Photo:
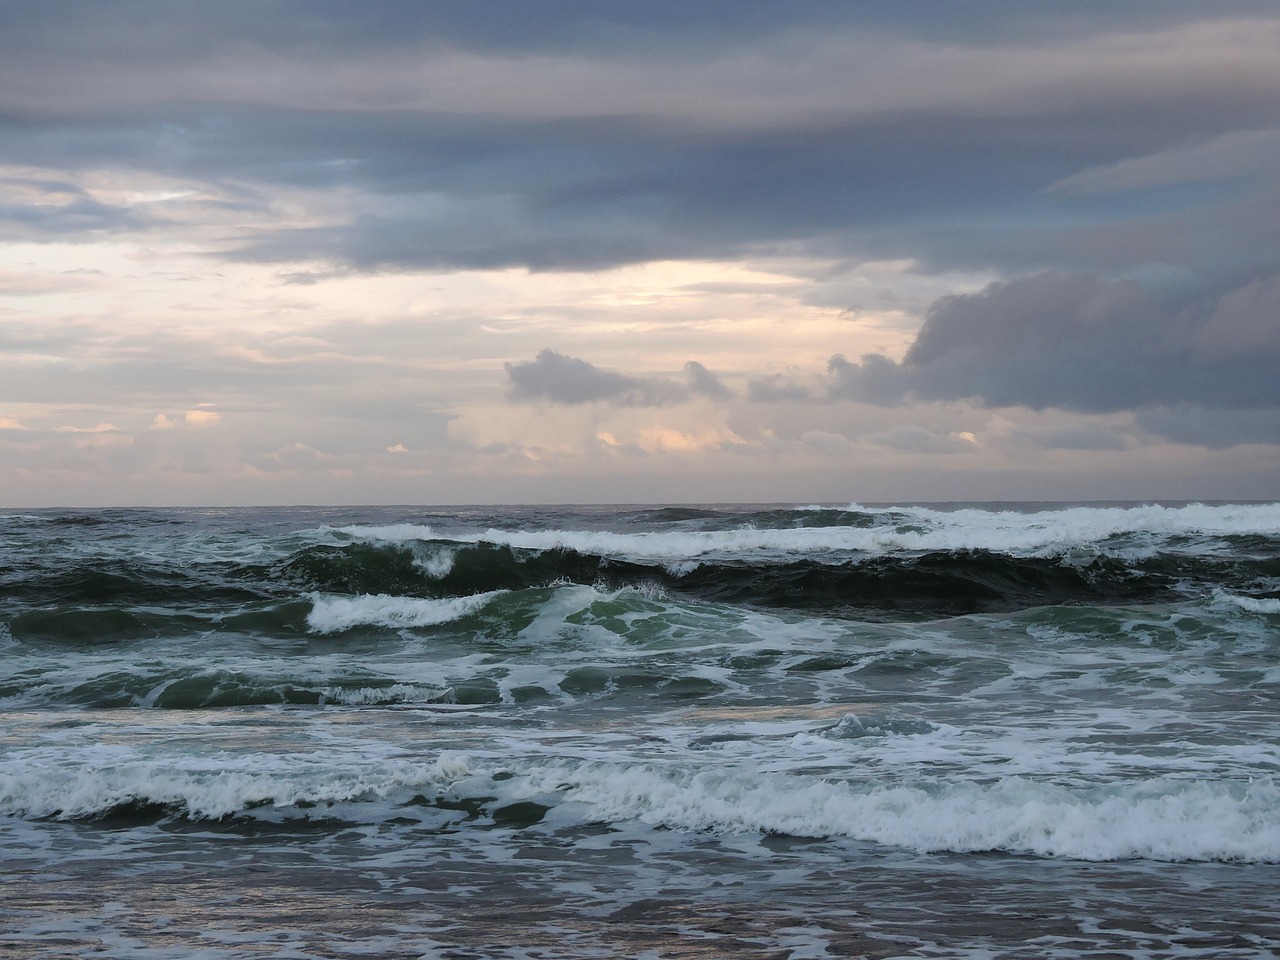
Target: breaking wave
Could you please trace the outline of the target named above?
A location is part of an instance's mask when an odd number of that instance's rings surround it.
[[[99,753],[54,766],[12,759],[0,774],[0,812],[33,817],[88,820],[133,811],[133,816],[337,818],[363,822],[406,818],[413,804],[468,809],[499,821],[494,812],[520,805],[546,810],[563,806],[556,822],[611,823],[637,822],[681,831],[773,834],[800,837],[842,837],[929,852],[999,852],[1087,861],[1138,860],[1280,863],[1280,789],[1271,779],[1233,782],[1156,778],[1102,785],[1063,786],[1015,776],[988,783],[859,784],[800,776],[765,776],[743,770],[682,771],[651,765],[586,761],[475,763],[462,754],[444,753],[432,761],[323,755],[190,758],[180,764]]]
[[[374,626],[394,629],[432,626],[457,620],[476,612],[507,591],[499,590],[470,596],[439,599],[426,599],[383,595],[348,597],[314,597],[312,610],[307,617],[308,628],[317,634],[329,634],[347,631],[359,626]]]
[[[429,525],[346,526],[335,531],[360,540],[393,543],[450,539],[463,543],[486,543],[536,551],[564,550],[636,560],[685,563],[693,558],[796,553],[811,557],[826,554],[879,556],[900,553],[987,551],[1014,555],[1055,557],[1083,548],[1110,548],[1119,553],[1146,553],[1179,538],[1280,536],[1280,508],[1277,504],[1212,506],[1193,504],[1176,508],[1153,505],[1129,507],[1084,506],[1034,512],[963,509],[944,511],[920,507],[874,511],[852,504],[847,513],[865,522],[812,526],[804,510],[775,511],[747,518],[732,529],[688,529],[636,532],[552,530],[498,530],[446,537]],[[704,519],[700,513],[693,513],[692,521]]]

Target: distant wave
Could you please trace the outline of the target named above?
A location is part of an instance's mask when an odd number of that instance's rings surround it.
[[[983,550],[1020,556],[1059,556],[1085,547],[1123,554],[1148,553],[1168,545],[1170,537],[1280,536],[1280,504],[1210,506],[1195,504],[1186,506],[1074,507],[1028,513],[970,508],[948,511],[917,507],[885,509],[872,514],[853,504],[848,511],[865,516],[867,524],[822,526],[798,525],[806,511],[773,511],[770,526],[744,525],[734,529],[679,529],[630,533],[564,530],[512,531],[494,529],[446,537],[456,543],[484,543],[537,551],[566,550],[635,560],[690,565],[707,558],[802,555],[810,559],[853,555],[876,556],[911,553]],[[447,539],[430,526],[413,524],[338,527],[338,532],[357,539],[397,544]],[[1117,538],[1129,538],[1121,543],[1106,543]]]

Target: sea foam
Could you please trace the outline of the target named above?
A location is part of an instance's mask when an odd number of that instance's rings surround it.
[[[277,811],[293,808],[299,815],[316,805],[368,802],[407,792],[442,789],[468,772],[465,761],[447,753],[430,762],[313,753],[287,756],[258,755],[150,758],[131,750],[95,747],[53,758],[34,754],[10,758],[0,770],[0,814],[66,819],[100,816],[127,804],[159,805],[180,810],[187,818],[204,819],[243,814],[269,806]]]
[[[1280,863],[1280,789],[1270,777],[1246,782],[1159,778],[1071,786],[1012,775],[993,782],[857,783],[806,776],[769,774],[743,768],[689,770],[649,763],[620,763],[603,760],[487,760],[444,751],[432,761],[326,754],[152,759],[100,748],[62,757],[13,757],[0,772],[0,813],[38,817],[79,818],[105,814],[124,804],[159,804],[195,818],[275,815],[312,816],[335,804],[345,805],[344,815],[361,821],[393,815],[411,795],[433,796],[450,804],[469,800],[490,809],[524,801],[562,809],[555,821],[637,823],[685,832],[764,833],[806,837],[842,837],[929,852],[1001,852],[1086,861],[1130,859]]]
[[[316,595],[312,597],[312,609],[307,616],[307,624],[312,633],[327,634],[341,632],[360,626],[374,626],[398,629],[431,626],[456,620],[476,612],[507,591],[499,590],[467,596],[438,599],[382,595],[367,595],[344,597]]]
[[[1238,608],[1251,613],[1264,614],[1280,614],[1280,598],[1265,597],[1261,598],[1233,594],[1222,591],[1217,591],[1215,597],[1218,601]]]
[[[1071,787],[1014,776],[990,783],[869,786],[785,776],[763,777],[709,770],[682,776],[644,765],[622,768],[581,766],[548,769],[534,779],[559,788],[565,799],[585,804],[593,817],[605,820],[638,821],[674,829],[772,833],[811,837],[841,836],[933,852],[1004,852],[1089,861],[1118,860],[1280,862],[1280,789],[1271,779],[1241,782],[1160,779]]]

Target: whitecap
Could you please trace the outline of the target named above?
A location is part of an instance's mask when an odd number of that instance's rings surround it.
[[[1215,600],[1222,603],[1228,604],[1248,612],[1262,614],[1280,614],[1280,598],[1260,598],[1233,594],[1223,591],[1216,591]]]
[[[1241,782],[1162,778],[1083,786],[1067,786],[1014,776],[991,782],[870,785],[733,771],[706,771],[682,774],[649,765],[625,766],[587,764],[550,766],[532,778],[535,788],[559,791],[565,799],[586,805],[590,816],[603,820],[638,821],[674,829],[772,833],[812,837],[842,836],[931,852],[1004,852],[1089,861],[1121,860],[1280,862],[1280,789],[1270,778]]]
[[[871,527],[840,526],[785,528],[761,528],[747,524],[737,529],[704,531],[675,530],[628,533],[582,530],[494,530],[449,535],[451,543],[484,543],[534,551],[564,550],[667,564],[677,573],[692,569],[701,561],[717,557],[790,558],[843,561],[850,557],[937,551],[985,550],[1024,556],[1065,557],[1075,563],[1086,562],[1095,550],[1142,557],[1167,548],[1169,538],[1214,538],[1239,535],[1280,535],[1280,503],[1247,505],[1126,506],[1122,507],[1076,506],[1030,512],[973,508],[942,510],[925,507],[902,507],[876,514],[882,521]],[[412,524],[339,528],[341,532],[364,539],[394,543],[434,539],[437,535],[430,527]],[[1180,548],[1195,553],[1216,549],[1211,543],[1185,544]]]
[[[312,595],[313,608],[307,615],[308,628],[314,633],[327,634],[345,631],[360,626],[377,626],[398,629],[430,626],[453,621],[474,613],[508,591],[499,590],[467,596],[437,599],[383,595],[364,595],[353,597]]]
[[[64,753],[56,758],[33,751],[10,758],[0,771],[0,812],[36,817],[79,818],[98,816],[128,803],[155,804],[173,808],[192,818],[219,818],[269,806],[277,810],[309,810],[312,806],[379,800],[408,791],[439,790],[470,774],[465,758],[446,753],[427,763],[318,753],[283,756],[218,754],[205,757],[146,757],[131,749],[97,747]]]

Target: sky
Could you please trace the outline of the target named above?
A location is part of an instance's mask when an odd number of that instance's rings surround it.
[[[21,0],[0,5],[0,506],[1280,499],[1280,8],[1273,2],[812,2],[808,0],[538,0],[117,2]]]

